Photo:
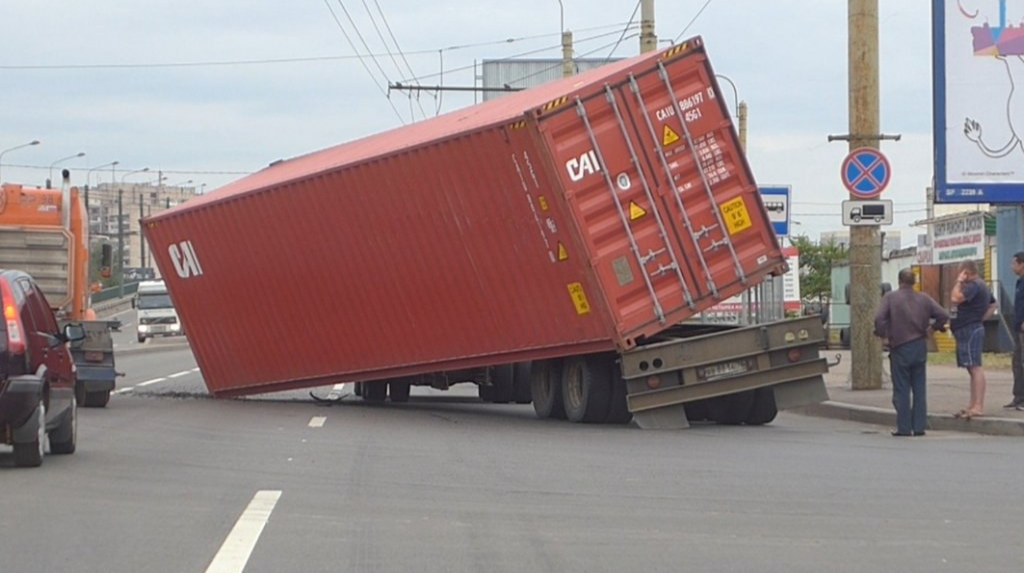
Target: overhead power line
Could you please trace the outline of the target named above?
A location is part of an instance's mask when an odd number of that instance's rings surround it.
[[[218,60],[187,62],[106,63],[66,64],[0,64],[0,69],[15,71],[83,70],[88,69],[124,69],[214,67],[308,63],[353,60],[359,60],[363,55],[334,55],[332,56],[315,56],[284,58],[273,58],[242,60]],[[441,48],[446,51],[466,50],[481,47],[516,43],[552,37],[561,37],[559,33],[527,36],[452,46]],[[405,56],[436,54],[439,48],[427,49],[405,52]],[[615,28],[619,28],[624,24],[620,23],[579,30],[582,32]],[[379,57],[390,55],[386,52],[372,54]]]
[[[625,38],[626,33],[631,29],[632,25],[641,6],[643,0],[638,0],[629,21],[623,29],[621,35],[616,43],[605,59],[605,63],[608,63],[621,43]]]

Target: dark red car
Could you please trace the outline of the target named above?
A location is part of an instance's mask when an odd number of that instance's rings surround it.
[[[84,330],[80,324],[67,324],[61,330],[44,295],[31,276],[21,271],[0,269],[0,298],[4,318],[0,323],[0,435],[2,442],[13,446],[14,458],[16,466],[38,466],[42,463],[47,436],[50,444],[50,452],[56,454],[70,454],[75,451],[77,434],[76,370],[66,343],[84,338]]]

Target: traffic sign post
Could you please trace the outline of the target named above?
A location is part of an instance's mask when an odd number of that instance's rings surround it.
[[[891,167],[886,157],[878,150],[871,148],[858,148],[849,153],[843,162],[841,170],[841,178],[844,185],[854,198],[867,199],[877,197],[885,188],[891,179]]]

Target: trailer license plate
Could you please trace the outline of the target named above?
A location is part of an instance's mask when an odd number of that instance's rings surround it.
[[[717,379],[733,377],[746,373],[754,369],[754,366],[750,360],[737,360],[733,361],[723,362],[703,367],[698,368],[697,373],[698,379],[702,381],[709,381]]]

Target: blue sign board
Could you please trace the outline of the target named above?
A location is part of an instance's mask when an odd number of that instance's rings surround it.
[[[885,156],[878,150],[871,148],[860,148],[851,151],[842,164],[841,175],[844,186],[856,197],[865,199],[877,197],[888,184],[891,177],[891,168]]]
[[[1024,18],[1024,3],[1001,0],[964,7],[962,3],[945,0],[933,0],[933,135],[935,162],[935,202],[962,203],[1015,204],[1024,203],[1024,140],[1024,126],[1019,125],[1019,96],[1015,96],[1014,65],[1018,65],[1024,53],[1021,27],[1015,24]]]
[[[777,236],[788,236],[789,232],[791,219],[790,214],[790,206],[791,188],[788,186],[769,186],[765,187],[759,187],[760,194],[774,231]]]

